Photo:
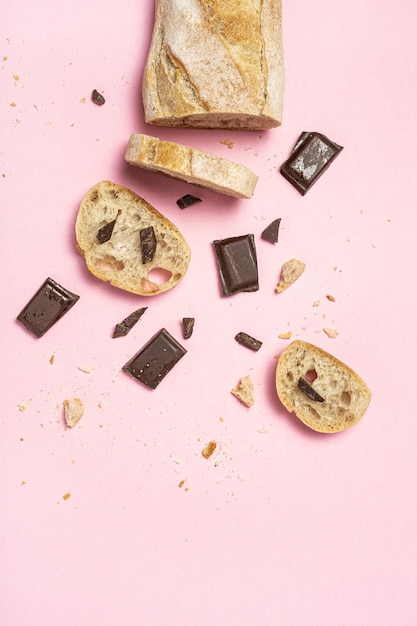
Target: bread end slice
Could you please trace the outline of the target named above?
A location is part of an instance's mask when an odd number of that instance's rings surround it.
[[[131,134],[125,153],[125,161],[131,165],[150,171],[157,172],[203,187],[222,194],[240,198],[252,198],[258,177],[246,167],[221,157],[173,142],[161,140],[155,137],[143,134]]]
[[[371,391],[359,375],[342,362],[320,348],[299,340],[295,340],[280,355],[276,370],[276,389],[281,402],[289,412],[294,412],[301,421],[310,428],[320,433],[331,433],[343,431],[357,423],[363,416],[371,400]]]
[[[184,277],[190,261],[191,253],[187,242],[175,226],[146,201],[129,189],[110,181],[102,181],[90,189],[82,200],[78,213],[75,226],[78,252],[82,254],[91,273],[101,280],[106,281],[119,288],[143,296],[153,296],[172,288]],[[152,257],[143,258],[143,248],[141,244],[141,233],[148,233],[150,228],[155,249]],[[111,236],[98,237],[99,232],[107,229],[112,225]]]

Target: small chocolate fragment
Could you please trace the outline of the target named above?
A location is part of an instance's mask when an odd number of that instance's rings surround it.
[[[257,351],[261,348],[262,344],[262,342],[252,337],[246,333],[244,332],[240,332],[235,336],[235,340],[242,345],[252,350]]]
[[[263,230],[261,234],[261,238],[268,241],[272,243],[277,243],[278,241],[280,222],[281,224],[281,217],[272,222]]]
[[[290,156],[282,165],[280,169],[281,173],[303,196],[326,170],[343,148],[329,139],[325,136],[316,132],[303,132],[300,136]]]
[[[184,339],[187,339],[191,337],[193,332],[195,320],[195,318],[188,317],[184,317],[183,320],[183,333]]]
[[[184,209],[198,203],[202,202],[202,199],[199,198],[190,194],[187,194],[177,200],[177,205],[182,209]]]
[[[253,233],[243,236],[233,237],[226,239],[214,241],[215,250],[223,295],[228,296],[233,295],[239,292],[253,292],[259,289],[257,260],[255,242]]]
[[[313,401],[316,401],[321,403],[325,401],[324,399],[304,378],[300,377],[298,381],[298,387],[302,393],[304,393],[307,397]]]
[[[147,307],[145,307],[135,311],[127,317],[120,323],[116,324],[115,329],[113,334],[113,338],[116,338],[127,335],[128,333],[134,326],[142,316],[147,309]]]
[[[150,339],[148,343],[125,364],[122,369],[136,379],[148,387],[154,389],[159,385],[162,380],[180,359],[186,354],[186,350],[181,346],[175,338],[170,335],[167,330],[163,328]]]
[[[38,338],[42,336],[62,317],[67,313],[78,300],[79,296],[67,290],[52,279],[48,277],[17,317],[17,320],[21,323]]]
[[[92,101],[96,104],[100,106],[101,106],[105,104],[105,100],[102,94],[100,93],[95,89],[94,89],[92,93]]]
[[[102,244],[110,240],[111,238],[116,221],[116,219],[115,219],[110,222],[106,224],[102,227],[99,230],[96,236],[97,239],[100,244]]]
[[[142,263],[145,264],[153,260],[156,250],[157,243],[155,234],[153,226],[150,226],[140,230],[140,243],[141,247]]]

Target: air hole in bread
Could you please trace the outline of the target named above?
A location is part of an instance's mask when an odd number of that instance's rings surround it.
[[[308,409],[311,415],[314,419],[315,420],[321,420],[321,417],[319,413],[312,407],[308,405],[306,408]]]
[[[305,376],[305,378],[310,384],[316,380],[317,376],[317,372],[313,369],[309,370],[308,370]]]
[[[162,268],[153,268],[148,274],[148,280],[155,284],[160,286],[167,282],[171,278],[172,274],[170,271]]]
[[[349,406],[351,402],[351,394],[347,391],[343,391],[341,395],[341,401],[344,405]]]
[[[103,257],[96,257],[94,260],[94,266],[99,270],[107,272],[120,271],[124,269],[124,263],[111,255],[106,255]]]

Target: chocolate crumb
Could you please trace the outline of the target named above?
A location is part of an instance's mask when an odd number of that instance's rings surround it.
[[[202,199],[197,197],[190,194],[187,194],[177,200],[177,205],[182,209],[184,209],[198,203],[202,202]]]
[[[261,238],[272,243],[278,243],[279,230],[281,221],[281,218],[278,218],[272,222],[263,230],[261,234]]]
[[[235,340],[242,345],[252,350],[257,351],[261,348],[262,344],[262,342],[252,337],[246,333],[244,332],[240,332],[235,336]]]
[[[187,339],[191,337],[193,332],[195,320],[195,318],[188,317],[184,317],[183,320],[183,333],[184,339]]]
[[[92,101],[99,106],[101,106],[105,104],[105,100],[102,94],[100,93],[95,89],[94,89],[92,93]]]
[[[137,310],[132,313],[128,316],[120,323],[116,324],[113,335],[113,338],[116,338],[127,335],[128,333],[134,326],[146,311],[148,307],[144,307]]]

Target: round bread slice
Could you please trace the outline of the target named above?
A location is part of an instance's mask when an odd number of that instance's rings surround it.
[[[93,275],[121,289],[143,296],[153,296],[172,288],[184,277],[189,264],[191,255],[189,246],[183,236],[173,224],[145,200],[129,189],[110,181],[102,181],[91,188],[82,200],[78,213],[75,226],[78,251],[84,256],[88,268]]]
[[[276,370],[276,387],[278,395],[282,403],[288,411],[294,412],[301,421],[310,428],[318,432],[331,433],[343,431],[357,423],[366,411],[371,399],[371,391],[357,373],[333,356],[321,349],[313,345],[296,339],[280,355]]]

